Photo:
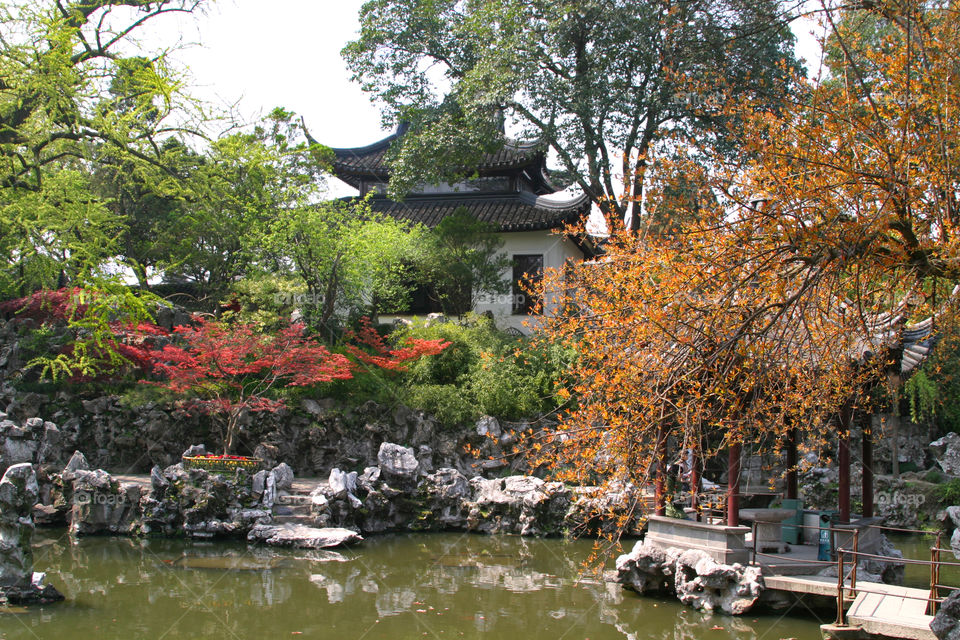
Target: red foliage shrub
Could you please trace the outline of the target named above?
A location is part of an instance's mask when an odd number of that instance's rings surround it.
[[[45,323],[57,321],[65,321],[73,317],[82,316],[87,308],[87,304],[80,299],[85,296],[96,295],[92,292],[75,287],[56,290],[41,290],[24,297],[0,302],[0,313],[15,321],[30,320],[40,323]]]
[[[354,339],[370,351],[365,350],[353,345],[347,347],[348,351],[360,361],[369,364],[388,370],[399,371],[405,370],[410,362],[425,356],[439,354],[452,343],[441,339],[433,340],[425,340],[408,337],[402,347],[392,349],[386,345],[383,339],[371,324],[369,318],[363,317],[360,321],[360,327],[357,333],[350,332],[347,337]]]

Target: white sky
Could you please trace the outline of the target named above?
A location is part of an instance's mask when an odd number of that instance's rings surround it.
[[[387,132],[381,129],[380,114],[356,83],[352,82],[340,54],[342,47],[357,36],[359,10],[364,0],[219,0],[209,5],[205,14],[189,16],[167,16],[149,26],[140,36],[141,43],[148,49],[173,46],[178,41],[187,46],[173,55],[174,60],[190,71],[193,85],[191,93],[199,98],[222,105],[237,104],[240,113],[251,121],[278,105],[304,116],[310,133],[321,143],[335,147],[361,146],[382,138]],[[798,50],[801,56],[812,57],[817,48],[809,32],[809,24],[794,23],[794,29],[800,40]],[[347,195],[352,192],[346,185],[331,179],[331,196]]]
[[[181,45],[171,56],[174,63],[188,72],[192,86],[188,92],[195,97],[222,107],[236,105],[240,115],[250,123],[279,106],[303,115],[311,135],[321,143],[335,147],[362,146],[384,137],[379,112],[351,78],[340,54],[342,47],[357,35],[359,10],[364,0],[273,0],[267,3],[255,0],[219,0],[208,5],[205,14],[161,16],[138,34],[138,43],[149,51]],[[331,196],[351,195],[356,191],[333,178],[329,183]]]
[[[352,83],[339,51],[347,42],[356,37],[361,0],[273,0],[268,3],[255,0],[221,0],[209,5],[206,14],[163,18],[155,23],[150,30],[162,34],[161,45],[170,45],[179,37],[187,48],[173,53],[173,59],[189,69],[194,81],[193,95],[222,104],[231,104],[239,100],[240,112],[249,118],[268,113],[274,106],[281,106],[305,116],[309,129],[317,140],[331,146],[353,146],[375,141],[381,133],[379,113],[356,83]]]

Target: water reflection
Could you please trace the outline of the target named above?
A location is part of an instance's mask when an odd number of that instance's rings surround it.
[[[794,619],[785,624],[776,617],[734,619],[686,610],[676,602],[640,598],[612,583],[582,579],[581,563],[590,555],[590,543],[469,535],[438,534],[371,538],[359,547],[337,552],[277,550],[237,543],[193,543],[184,541],[89,538],[73,544],[65,537],[44,539],[37,551],[37,561],[67,598],[68,602],[14,615],[0,613],[0,638],[142,637],[187,638],[217,636],[246,639],[302,635],[350,640],[407,637],[474,637],[480,634],[527,640],[570,638],[659,638],[675,640],[749,638],[818,637],[819,630],[814,620]]]

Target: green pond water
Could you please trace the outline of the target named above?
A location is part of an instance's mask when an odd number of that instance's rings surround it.
[[[905,558],[928,561],[931,559],[930,548],[934,546],[936,541],[936,535],[923,535],[897,536],[889,535],[891,542],[902,551]],[[928,589],[930,584],[930,570],[928,565],[916,565],[906,564],[904,584],[912,587]],[[940,584],[960,588],[960,567],[943,566],[940,572]],[[954,563],[958,561],[951,552],[941,552],[941,561]],[[940,544],[942,549],[950,549],[949,536],[943,536]],[[944,595],[950,591],[945,589]]]
[[[502,638],[510,640],[599,640],[609,638],[691,640],[820,638],[818,622],[807,614],[730,616],[702,614],[671,600],[642,598],[614,584],[583,576],[582,562],[591,554],[591,543],[460,534],[419,534],[371,537],[358,547],[332,553],[250,547],[242,543],[200,543],[175,540],[134,540],[122,538],[85,538],[72,543],[64,532],[39,532],[35,539],[36,565],[66,597],[66,602],[35,608],[0,611],[0,639],[149,639],[218,638],[237,640],[298,637],[361,640],[409,638]]]

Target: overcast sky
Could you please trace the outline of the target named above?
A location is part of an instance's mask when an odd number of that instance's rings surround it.
[[[211,4],[204,15],[167,17],[154,23],[150,31],[142,36],[142,44],[149,48],[172,46],[179,40],[187,47],[174,54],[174,59],[189,70],[194,87],[191,94],[222,105],[238,103],[240,114],[251,120],[279,105],[304,116],[311,134],[321,143],[336,147],[365,145],[384,137],[379,113],[357,84],[352,82],[340,54],[342,47],[357,35],[359,10],[363,0],[273,0],[269,3],[253,0],[219,0]],[[806,26],[794,28],[801,40],[800,54],[809,56],[815,49]],[[331,195],[345,195],[339,187]]]

